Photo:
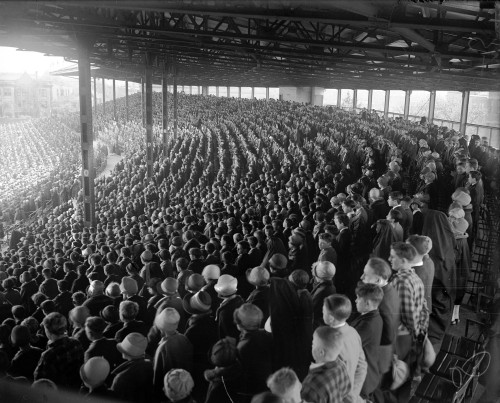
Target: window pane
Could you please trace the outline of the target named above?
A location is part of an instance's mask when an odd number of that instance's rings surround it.
[[[416,120],[420,121],[421,117],[427,117],[428,113],[430,97],[430,92],[426,91],[412,91],[410,97],[410,101],[409,116],[411,120]]]
[[[209,86],[208,89],[208,95],[216,95],[216,87],[214,86]]]
[[[251,87],[242,87],[242,98],[251,98]]]
[[[351,108],[353,107],[353,90],[349,89],[342,89],[341,96],[341,105],[342,107]]]
[[[357,93],[357,108],[367,108],[368,106],[368,90],[358,90]]]
[[[230,87],[230,96],[236,98],[240,97],[239,96],[239,94],[238,87]]]
[[[325,89],[323,101],[323,105],[337,105],[337,101],[338,91],[337,89]]]
[[[254,92],[254,97],[257,99],[265,99],[266,97],[266,91],[265,87],[255,87]]]
[[[274,99],[279,99],[279,88],[270,88],[269,93],[269,98]]]
[[[384,110],[385,95],[385,91],[381,90],[374,90],[373,92],[372,105],[372,109],[374,109],[378,111],[379,112],[383,112]]]
[[[405,91],[397,90],[391,90],[390,94],[389,105],[389,112],[391,112],[399,114],[404,115],[404,113]]]

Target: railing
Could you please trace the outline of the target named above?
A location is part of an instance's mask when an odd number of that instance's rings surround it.
[[[484,137],[488,139],[488,144],[496,149],[500,149],[500,127],[489,126],[470,123],[466,123],[466,135],[478,135],[482,138]],[[460,131],[460,122],[450,120],[434,118],[433,123],[439,126],[446,126],[453,130]],[[404,118],[404,114],[395,112],[387,112],[388,117],[400,117]],[[421,116],[413,115],[408,115],[408,120],[413,121],[420,121]],[[372,110],[378,113],[384,114],[383,110]],[[356,111],[360,111],[366,108],[356,108]],[[346,109],[353,109],[351,108],[343,108]]]

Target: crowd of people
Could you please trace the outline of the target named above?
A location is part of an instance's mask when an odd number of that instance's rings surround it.
[[[75,116],[71,115],[64,120],[47,117],[34,120],[24,120],[0,124],[0,136],[3,140],[0,144],[0,226],[23,222],[37,210],[42,210],[46,207],[53,208],[65,203],[72,198],[77,198],[80,190],[81,158],[80,138],[78,132],[68,127],[66,123],[75,121]],[[94,151],[95,161],[94,165],[102,170],[106,163],[107,149],[104,142],[97,144]],[[5,237],[0,230],[0,240]]]
[[[51,213],[25,225],[19,245],[0,256],[0,378],[44,388],[74,390],[90,399],[95,397],[137,402],[161,401],[178,402],[391,402],[408,400],[412,381],[426,371],[425,351],[438,345],[448,327],[459,322],[485,190],[495,191],[499,173],[499,153],[476,138],[435,126],[381,118],[376,114],[271,100],[265,101],[180,95],[177,137],[170,131],[165,155],[160,128],[161,94],[154,93],[155,122],[152,177],[147,177],[145,139],[139,95],[130,96],[127,122],[124,99],[117,102],[117,122],[111,116],[112,106],[98,112],[95,129],[104,137],[118,142],[124,156],[111,175],[96,180],[96,225],[84,227],[81,205],[70,200],[58,204]]]

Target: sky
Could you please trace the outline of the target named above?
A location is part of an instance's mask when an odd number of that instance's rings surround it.
[[[0,47],[0,72],[21,73],[26,72],[30,74],[42,74],[43,72],[50,71],[73,65],[73,63],[66,62],[62,57],[46,56],[42,53],[22,51],[17,51],[16,48],[6,47]]]

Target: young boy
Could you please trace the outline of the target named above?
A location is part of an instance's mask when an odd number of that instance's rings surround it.
[[[360,315],[351,322],[351,326],[355,328],[360,336],[367,363],[367,375],[361,391],[361,396],[366,399],[375,391],[380,381],[379,358],[383,324],[378,308],[384,296],[382,288],[375,284],[369,284],[361,283],[356,290],[356,308]]]

